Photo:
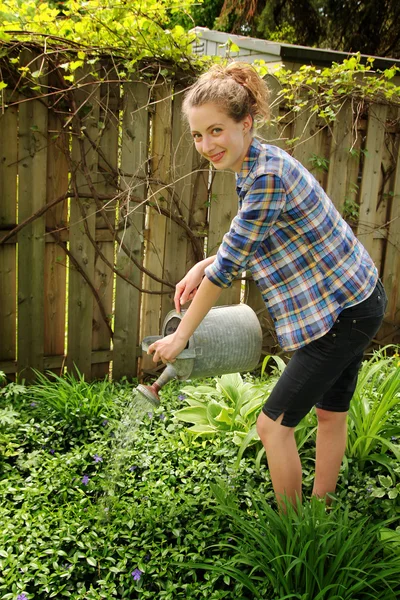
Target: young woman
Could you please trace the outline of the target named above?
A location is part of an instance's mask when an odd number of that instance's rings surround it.
[[[231,169],[235,172],[239,202],[238,211],[216,254],[196,264],[176,286],[175,305],[177,312],[188,300],[192,301],[176,332],[151,345],[148,352],[154,355],[154,361],[171,362],[184,348],[189,338],[217,300],[222,290],[245,270],[251,272],[273,319],[280,345],[284,350],[295,351],[285,370],[264,406],[257,422],[257,431],[265,448],[272,482],[278,502],[282,504],[284,495],[292,504],[301,499],[302,472],[294,435],[295,426],[315,405],[318,419],[315,480],[313,494],[323,498],[335,491],[339,470],[345,450],[347,431],[347,413],[364,352],[381,325],[387,301],[377,270],[368,254],[312,175],[296,160],[279,148],[258,142],[253,133],[255,119],[268,119],[268,89],[251,65],[234,62],[228,66],[215,66],[199,78],[186,95],[183,108],[198,152],[210,161],[217,170]]]

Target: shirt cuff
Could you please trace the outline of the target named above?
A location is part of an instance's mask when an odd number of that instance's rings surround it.
[[[216,258],[212,264],[208,266],[205,270],[205,275],[212,283],[221,288],[226,288],[230,287],[232,283],[235,278],[235,276],[229,272],[223,271],[220,266],[218,258]]]

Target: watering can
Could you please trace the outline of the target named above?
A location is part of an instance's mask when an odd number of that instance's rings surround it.
[[[168,363],[165,369],[155,383],[150,386],[138,385],[137,391],[156,406],[160,400],[158,394],[159,390],[169,381],[173,379],[184,380],[209,377],[230,373],[250,371],[256,367],[260,359],[262,344],[262,330],[256,314],[247,304],[239,304],[228,306],[218,306],[211,309],[190,338],[185,349],[178,355],[173,363]],[[175,332],[185,313],[170,311],[166,316],[163,324],[161,336],[148,336],[142,340],[142,350],[147,351],[150,345],[160,339]]]

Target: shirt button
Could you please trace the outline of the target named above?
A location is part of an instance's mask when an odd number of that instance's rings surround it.
[[[338,318],[336,322],[339,323],[340,323],[340,320]]]
[[[358,322],[354,319],[353,322],[354,324]]]
[[[336,334],[334,333],[333,332],[332,337],[336,337]]]

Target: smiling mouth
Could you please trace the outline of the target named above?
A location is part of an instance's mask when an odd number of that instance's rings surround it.
[[[225,151],[220,152],[212,156],[208,157],[210,161],[214,163],[220,161],[224,155],[225,153]]]

